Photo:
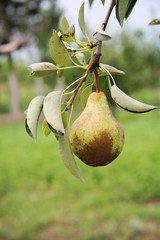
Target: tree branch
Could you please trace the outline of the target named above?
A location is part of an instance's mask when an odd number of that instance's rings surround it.
[[[5,44],[0,45],[0,54],[7,54],[12,52],[18,49],[19,49],[24,46],[28,44],[28,40],[24,39],[22,40],[16,41]]]
[[[102,24],[102,30],[106,31],[105,30],[107,25],[112,11],[113,9],[116,4],[116,0],[111,0],[111,2],[107,13],[103,23]]]

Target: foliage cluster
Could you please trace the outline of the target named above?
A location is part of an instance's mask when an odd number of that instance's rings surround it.
[[[84,43],[76,38],[74,25],[70,25],[65,17],[62,18],[61,25],[61,30],[58,32],[54,29],[50,41],[50,53],[55,64],[48,62],[35,63],[30,65],[31,71],[30,77],[41,77],[51,75],[56,72],[60,76],[62,75],[64,70],[73,69],[78,69],[85,70],[81,77],[75,80],[62,91],[55,91],[48,93],[47,97],[41,96],[37,96],[30,102],[26,112],[25,126],[28,134],[36,141],[37,135],[37,128],[38,122],[42,109],[45,117],[43,124],[44,135],[47,136],[52,132],[54,133],[58,141],[59,151],[61,157],[65,165],[73,175],[83,180],[78,170],[70,144],[69,133],[70,129],[70,125],[73,109],[73,102],[78,92],[83,88],[81,95],[81,100],[83,108],[85,107],[88,97],[96,86],[96,92],[100,93],[99,77],[105,77],[105,87],[104,92],[107,98],[112,105],[117,106],[117,105],[130,112],[139,113],[147,112],[157,108],[157,107],[145,104],[134,99],[125,94],[122,90],[119,89],[112,75],[123,75],[124,72],[108,64],[100,62],[102,43],[104,41],[110,40],[111,38],[105,31],[106,26],[110,15],[115,5],[116,5],[116,16],[121,25],[123,25],[123,20],[129,16],[129,14],[134,6],[134,3],[131,8],[122,1],[112,1],[106,16],[101,28],[96,27],[93,36],[96,41],[90,39],[87,34],[84,15],[84,3],[80,6],[78,18],[79,26],[86,40]],[[64,101],[64,97],[71,96],[66,103]],[[78,48],[71,45],[72,42],[78,45]],[[89,60],[86,59],[86,53],[90,55]],[[71,89],[77,82],[78,84],[72,91]],[[124,49],[124,60],[126,56],[126,49]],[[90,82],[86,84],[87,77]],[[68,117],[68,110],[71,109]],[[129,56],[131,58],[130,53]]]
[[[130,33],[122,33],[122,34],[113,36],[112,42],[108,44],[104,44],[103,49],[102,60],[103,62],[107,61],[109,65],[115,66],[121,69],[125,70],[125,75],[121,76],[119,75],[115,78],[119,87],[127,93],[134,94],[139,99],[143,101],[150,102],[153,104],[157,104],[160,100],[158,94],[152,94],[152,90],[154,91],[159,88],[160,75],[159,70],[159,62],[160,50],[156,43],[156,41],[151,43],[147,41],[142,30],[139,35],[140,30]],[[28,73],[25,62],[21,62],[16,69],[17,74],[19,81],[20,88],[20,92],[21,110],[24,112],[27,107],[27,102],[33,98],[35,94],[34,90],[31,96],[30,93],[29,89],[34,89],[34,83],[33,79],[27,77]],[[9,69],[8,60],[1,62],[0,63],[1,95],[0,102],[1,107],[0,110],[1,113],[9,111],[9,94],[7,86],[7,81]],[[64,71],[65,83],[67,86],[74,80],[72,79],[77,79],[81,76],[82,70],[80,69]],[[55,85],[57,76],[54,75],[43,78],[44,86],[44,94],[51,90]],[[150,94],[148,93],[147,95],[143,94],[139,96],[139,92],[142,92],[145,84],[145,89],[150,89]],[[104,84],[105,78],[101,82],[101,89],[104,89]],[[43,59],[46,61],[48,58]],[[129,53],[130,57],[127,57]],[[118,39],[118,42],[115,40]]]

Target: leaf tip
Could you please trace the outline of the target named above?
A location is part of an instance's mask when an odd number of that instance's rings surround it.
[[[81,176],[80,179],[83,183],[87,183],[86,182]]]

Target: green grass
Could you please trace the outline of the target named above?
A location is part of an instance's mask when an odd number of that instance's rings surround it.
[[[86,183],[81,182],[72,176],[64,166],[58,154],[58,149],[57,142],[54,136],[44,137],[42,133],[41,126],[38,130],[38,141],[36,144],[26,135],[23,124],[0,124],[0,236],[0,240],[70,240],[74,239],[83,240],[154,240],[159,240],[160,210],[160,111],[156,110],[145,114],[132,114],[124,111],[120,111],[116,113],[118,119],[125,129],[126,136],[124,149],[118,158],[112,163],[105,167],[93,168],[85,165],[77,159],[77,163]]]

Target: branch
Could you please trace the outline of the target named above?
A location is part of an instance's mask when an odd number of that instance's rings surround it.
[[[21,48],[22,47],[28,44],[28,40],[24,39],[25,40],[21,40],[12,42],[5,44],[0,45],[0,54],[7,54]]]
[[[90,72],[94,71],[95,67],[97,64],[97,60],[96,58],[92,58],[92,59],[86,71],[86,73],[84,77],[77,86],[74,91],[74,93],[68,105],[66,106],[65,111],[68,111],[71,105],[72,105],[75,98],[80,88],[85,81],[89,73]]]
[[[105,30],[107,25],[112,11],[113,9],[116,4],[116,0],[111,0],[111,2],[107,13],[103,23],[102,24],[102,30],[106,31]]]

